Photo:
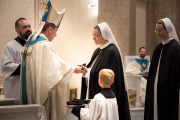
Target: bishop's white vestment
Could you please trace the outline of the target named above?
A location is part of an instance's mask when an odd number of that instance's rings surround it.
[[[140,73],[145,71],[146,72],[150,71],[149,70],[150,64],[148,60],[146,59],[142,60],[142,59],[138,57],[139,58],[137,58],[128,64],[128,65],[126,69],[126,75],[139,75]],[[146,86],[147,82],[147,78],[141,77],[141,83],[140,96],[139,96],[141,100],[141,103],[145,103]]]
[[[21,90],[21,96],[23,104],[38,104],[43,105],[46,107],[46,111],[47,117],[49,120],[66,120],[67,110],[65,106],[69,96],[68,97],[69,89],[68,82],[70,79],[74,71],[74,67],[72,67],[67,63],[64,62],[56,53],[52,46],[51,42],[49,42],[47,38],[42,34],[35,39],[37,40],[32,40],[33,36],[26,43],[24,48],[22,52],[23,59],[22,60],[22,70],[21,81],[22,85]]]

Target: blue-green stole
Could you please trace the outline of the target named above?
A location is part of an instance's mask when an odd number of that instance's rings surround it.
[[[39,36],[35,39],[37,40],[32,40],[32,39],[34,35],[32,36],[31,36],[29,40],[28,40],[24,46],[24,51],[20,54],[22,54],[22,72],[21,76],[22,80],[22,100],[23,104],[27,104],[27,95],[26,90],[27,92],[26,85],[26,62],[27,56],[31,55],[32,54],[31,51],[28,51],[29,48],[32,47],[37,44],[41,42],[43,42],[47,41],[47,39],[41,36]]]
[[[147,68],[149,61],[146,59],[140,59],[136,58],[133,60],[137,61],[137,64],[138,62],[141,66],[141,72],[145,71]],[[148,79],[145,77],[144,77],[144,78]]]

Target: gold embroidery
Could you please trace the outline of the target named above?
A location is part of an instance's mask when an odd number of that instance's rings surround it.
[[[142,66],[145,67],[147,66],[143,63]]]
[[[24,52],[25,54],[27,50],[27,46],[25,44],[24,48],[25,47]]]
[[[25,66],[26,60],[27,59],[23,60],[23,68]],[[27,57],[26,56],[26,58],[27,58]]]
[[[46,2],[41,2],[43,3],[39,3],[42,4],[44,7],[46,4]]]
[[[44,11],[44,14],[43,15],[47,14],[45,13],[48,12],[47,6],[48,7],[47,5]]]
[[[25,53],[21,52],[21,55],[24,56],[24,54]]]

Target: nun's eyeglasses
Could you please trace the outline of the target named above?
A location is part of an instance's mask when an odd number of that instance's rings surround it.
[[[162,29],[158,29],[160,30],[154,30],[155,33],[160,33],[164,30]]]
[[[97,38],[100,36],[94,35],[92,33],[92,37]]]

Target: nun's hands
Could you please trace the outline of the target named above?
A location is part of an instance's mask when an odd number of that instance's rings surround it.
[[[87,73],[88,71],[88,69],[86,67],[82,66],[82,73]]]
[[[76,65],[74,72],[74,73],[78,73],[76,74],[81,73],[87,73],[88,69],[86,67],[82,66],[81,67],[77,66]]]
[[[77,73],[82,73],[81,70],[82,72],[82,67],[76,66],[74,72],[74,73],[79,74]]]

